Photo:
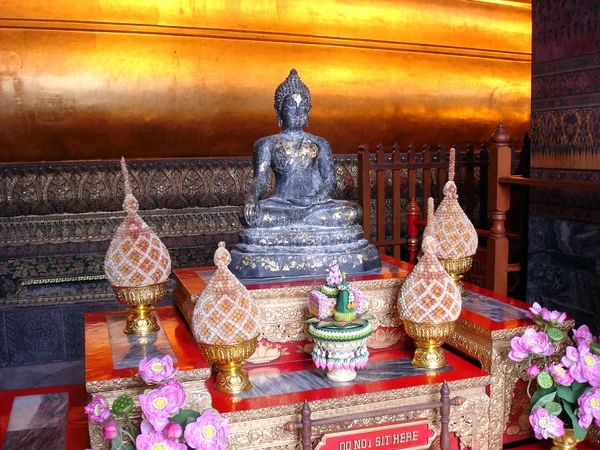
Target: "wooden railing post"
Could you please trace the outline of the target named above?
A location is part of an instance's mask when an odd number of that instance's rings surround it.
[[[409,263],[414,264],[416,263],[416,257],[418,249],[418,234],[419,230],[415,223],[419,216],[420,210],[419,206],[414,196],[412,196],[407,206],[407,243],[409,255]]]
[[[362,222],[364,237],[370,242],[372,238],[371,234],[370,205],[371,190],[370,181],[370,167],[371,163],[370,158],[370,153],[368,145],[366,143],[359,146],[358,159],[358,201],[363,210]]]
[[[509,245],[505,227],[506,213],[510,206],[510,186],[499,182],[499,177],[510,176],[511,172],[511,156],[510,137],[501,122],[491,137],[492,142],[489,155],[489,178],[488,205],[492,221],[491,232],[487,242],[487,256],[486,287],[495,292],[506,295],[507,291],[507,277]]]

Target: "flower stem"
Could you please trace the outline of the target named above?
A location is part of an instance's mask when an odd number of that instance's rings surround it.
[[[129,414],[128,414],[125,416],[128,423],[129,429],[131,433],[130,438],[131,436],[132,442],[132,444],[135,445],[135,437],[137,437],[132,423],[129,417]]]
[[[135,440],[133,436],[127,431],[124,429],[122,429],[122,432],[128,436],[131,440],[132,444],[135,445]]]

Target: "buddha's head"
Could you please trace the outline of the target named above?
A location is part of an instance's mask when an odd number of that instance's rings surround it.
[[[285,81],[278,86],[275,92],[275,98],[274,107],[278,120],[279,127],[296,129],[308,124],[308,115],[311,108],[311,99],[309,89],[300,79],[296,70],[292,69]]]

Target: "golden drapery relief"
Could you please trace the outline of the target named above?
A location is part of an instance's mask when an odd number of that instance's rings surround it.
[[[76,0],[11,2],[0,0],[0,162],[19,161],[149,157],[182,157],[251,154],[253,143],[260,137],[278,132],[273,107],[273,91],[294,66],[311,90],[314,106],[308,128],[329,140],[335,153],[353,153],[361,142],[427,139],[436,145],[442,138],[462,142],[488,139],[490,126],[502,120],[515,136],[521,136],[529,127],[531,48],[531,3],[526,1],[450,1],[444,0],[376,1],[306,0],[291,2],[262,1],[136,0],[81,2]]]

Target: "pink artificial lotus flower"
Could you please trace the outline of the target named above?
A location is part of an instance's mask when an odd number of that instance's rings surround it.
[[[574,380],[570,372],[565,370],[563,364],[557,364],[553,363],[546,369],[553,377],[558,384],[566,386],[570,386]]]
[[[187,446],[174,440],[165,437],[162,432],[155,430],[146,430],[146,432],[142,431],[142,434],[137,436],[135,444],[137,450],[152,450],[156,449],[167,450],[187,450]]]
[[[216,412],[212,410],[207,410],[195,421],[186,426],[184,434],[185,441],[189,447],[199,450],[225,450],[227,438],[230,431],[228,418],[223,418]]]
[[[542,332],[537,332],[532,328],[528,328],[521,337],[514,337],[511,341],[511,350],[508,355],[510,359],[518,362],[527,358],[530,353],[547,356],[552,354],[554,351],[554,347],[550,345],[549,336]]]
[[[565,356],[561,359],[564,366],[568,368],[570,373],[575,380],[580,383],[587,382],[594,387],[600,386],[600,357],[591,353],[589,343],[585,340],[581,340],[577,349],[571,346],[567,347]]]
[[[533,320],[534,320],[538,317],[535,317],[541,315],[542,307],[536,302],[534,302],[527,313],[526,312],[527,317]]]
[[[557,417],[552,415],[544,408],[538,408],[529,416],[529,420],[534,432],[536,438],[541,439],[556,438],[564,435],[564,423]]]
[[[600,390],[598,388],[581,396],[578,400],[579,409],[578,412],[578,423],[580,427],[587,428],[591,425],[592,419],[600,427]]]
[[[119,433],[119,428],[118,424],[114,421],[108,421],[103,427],[103,434],[106,439],[109,440],[115,439]]]
[[[110,411],[103,397],[95,394],[91,403],[90,403],[85,407],[85,411],[88,415],[90,421],[98,423],[104,422],[110,415]]]
[[[588,343],[597,341],[596,339],[592,334],[589,329],[588,325],[582,325],[577,329],[573,329],[573,339],[578,346],[581,341],[587,341]]]
[[[139,364],[139,373],[142,379],[148,384],[159,383],[171,379],[178,371],[178,369],[174,368],[171,356],[166,355],[162,358],[153,358],[148,360],[147,358],[142,359]]]
[[[182,407],[185,402],[185,393],[180,383],[174,380],[170,380],[176,383],[162,385],[158,388],[139,396],[140,405],[145,419],[158,431],[162,431],[169,423],[168,419],[176,415]]]
[[[533,364],[527,368],[526,371],[527,375],[532,378],[535,378],[540,372],[540,370],[536,364]]]
[[[171,422],[164,428],[163,432],[166,438],[175,440],[182,436],[183,432],[182,428],[180,424],[176,422]]]
[[[546,308],[542,308],[541,313],[542,318],[546,321],[555,323],[559,324],[563,323],[566,319],[567,317],[566,313],[562,312],[562,313],[555,310],[556,311],[550,311]]]

